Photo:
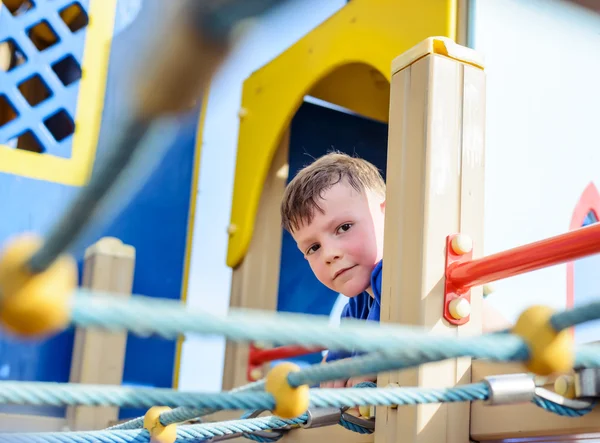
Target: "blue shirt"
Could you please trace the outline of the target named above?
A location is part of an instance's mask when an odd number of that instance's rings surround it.
[[[380,309],[382,273],[382,260],[373,269],[371,276],[371,288],[375,297],[373,297],[366,291],[350,299],[344,308],[341,315],[341,322],[345,318],[349,318],[380,322]],[[340,351],[329,351],[327,355],[326,361],[330,361],[353,357],[360,354],[356,352]]]

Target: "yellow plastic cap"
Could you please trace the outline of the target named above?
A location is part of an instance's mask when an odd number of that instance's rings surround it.
[[[275,402],[274,414],[285,419],[291,419],[299,416],[308,410],[309,404],[309,389],[308,385],[303,385],[295,388],[290,386],[287,379],[289,373],[293,372],[297,372],[301,369],[293,363],[285,362],[276,366],[267,374],[265,382],[265,390],[273,395]]]
[[[163,412],[167,412],[172,409],[168,407],[154,406],[147,411],[144,417],[144,427],[150,434],[150,443],[173,443],[176,441],[177,433],[177,424],[175,423],[165,426],[160,421],[160,416]]]
[[[562,396],[570,399],[574,399],[576,395],[574,379],[572,375],[564,375],[557,378],[554,383],[554,389],[556,393]]]
[[[32,235],[23,235],[9,242],[0,255],[0,321],[7,330],[23,336],[33,336],[43,334],[50,334],[64,329],[70,324],[71,302],[77,283],[77,267],[75,261],[69,256],[61,256],[46,270],[37,274],[31,273],[25,266],[28,259],[38,250],[42,243],[41,239]]]
[[[572,369],[574,363],[573,338],[567,329],[557,333],[549,322],[553,312],[551,308],[544,306],[532,306],[523,312],[513,328],[512,332],[522,338],[529,345],[530,359],[525,366],[532,372],[539,375],[549,375],[555,373],[563,373]]]

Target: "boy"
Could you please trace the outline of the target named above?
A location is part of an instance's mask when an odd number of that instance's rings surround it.
[[[378,170],[369,162],[340,153],[334,152],[322,157],[300,171],[286,187],[281,207],[282,224],[284,229],[288,230],[303,253],[317,279],[327,287],[350,298],[340,317],[380,321],[380,307],[386,186]],[[508,323],[496,313],[484,302],[483,315],[484,331],[498,330],[509,327]],[[356,353],[330,351],[323,361],[330,361],[353,357]],[[325,383],[321,387],[336,387],[351,386],[368,378]]]

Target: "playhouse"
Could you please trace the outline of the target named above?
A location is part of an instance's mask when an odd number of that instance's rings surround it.
[[[78,219],[89,218],[64,246],[75,266],[67,279],[76,279],[76,301],[67,323],[48,330],[42,313],[15,318],[6,294],[14,290],[9,258],[0,258],[0,315],[0,441],[183,441],[254,440],[395,442],[484,441],[580,439],[600,432],[590,380],[595,380],[598,298],[594,280],[600,261],[599,139],[595,127],[598,87],[600,10],[594,2],[575,1],[457,0],[285,1],[261,11],[250,28],[225,45],[220,39],[239,18],[233,13],[191,5],[188,15],[201,15],[174,31],[178,10],[158,0],[4,0],[0,8],[0,203],[6,216],[0,226],[2,249],[26,231],[57,239],[76,231]],[[290,235],[281,229],[279,207],[285,186],[302,166],[335,148],[370,161],[380,169],[388,187],[381,324],[391,332],[338,330],[339,312],[348,299],[318,283]],[[363,386],[365,398],[318,392],[318,366],[337,333],[348,333],[358,347],[381,340],[364,364],[376,369],[377,383]],[[560,356],[538,373],[531,338],[523,323],[543,329],[547,323],[523,313],[538,304],[559,313],[587,311],[591,317],[555,331],[551,346],[573,346],[574,362]],[[131,156],[130,172],[114,178],[114,189],[99,206],[88,196],[89,212],[73,210],[101,174],[109,174],[119,146],[144,146]],[[464,341],[469,350],[417,359],[400,345],[411,326],[422,328],[414,342],[426,347],[429,332],[449,348]],[[481,335],[483,297],[518,327],[506,337]],[[31,275],[42,275],[61,259],[25,241]],[[301,382],[272,391],[276,371],[290,366]],[[274,391],[309,400],[312,408],[285,409]],[[189,45],[188,24],[199,25],[211,37]],[[456,315],[456,300],[469,304],[467,314]],[[128,121],[141,108],[147,121]],[[522,337],[532,347],[525,351],[513,338]],[[347,410],[349,403],[360,405],[360,415]],[[357,371],[346,361],[339,370]],[[60,311],[58,298],[47,310]],[[74,228],[60,230],[60,219]]]

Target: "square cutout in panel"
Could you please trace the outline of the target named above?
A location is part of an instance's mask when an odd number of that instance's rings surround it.
[[[81,79],[82,75],[82,70],[78,62],[72,55],[68,55],[52,65],[53,70],[64,85],[67,86]]]
[[[29,130],[19,136],[17,140],[17,144],[16,148],[21,150],[38,153],[44,153],[45,149],[38,139],[32,131]]]
[[[31,0],[7,2],[3,2],[7,8],[10,13],[14,16],[18,16],[24,14],[30,10],[35,7],[35,3]]]
[[[77,1],[60,10],[59,14],[61,18],[70,30],[74,33],[86,27],[89,23],[89,19],[87,14],[81,5]]]
[[[18,88],[23,96],[31,106],[36,106],[52,96],[52,92],[39,74],[36,74],[19,84]]]
[[[0,71],[9,72],[21,65],[27,61],[26,57],[14,39],[8,39],[0,42]]]
[[[0,95],[0,128],[4,126],[12,121],[18,117],[18,114],[15,108],[6,95]]]
[[[44,124],[56,141],[60,142],[66,138],[74,133],[74,124],[73,120],[69,114],[63,109],[62,109],[57,112],[44,120]]]
[[[60,39],[55,31],[51,26],[48,21],[42,20],[31,27],[27,29],[27,34],[33,43],[40,52],[48,48],[53,46],[58,43]]]

